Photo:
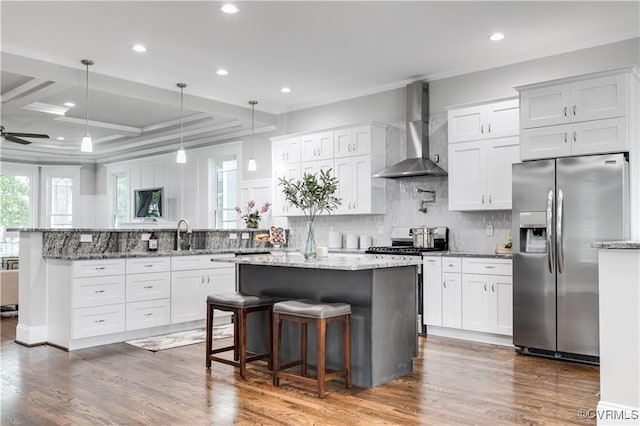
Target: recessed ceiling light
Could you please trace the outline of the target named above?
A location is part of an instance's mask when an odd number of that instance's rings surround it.
[[[59,136],[55,138],[57,139],[56,140],[60,141],[64,141],[66,139],[63,137]]]
[[[228,75],[230,73],[225,69],[221,69],[223,68],[219,69],[216,72],[217,75],[224,76]]]
[[[63,105],[70,108],[77,106],[72,102],[65,102]]]
[[[239,11],[237,7],[235,5],[228,3],[226,4],[225,4],[221,7],[221,11],[228,14],[234,14],[238,12]]]
[[[287,87],[283,87],[279,90],[283,93],[289,93],[291,92],[291,88]]]
[[[145,46],[141,44],[137,44],[132,47],[132,49],[136,52],[143,53],[147,50]]]
[[[497,32],[493,34],[488,38],[492,41],[500,41],[504,39],[504,34]]]

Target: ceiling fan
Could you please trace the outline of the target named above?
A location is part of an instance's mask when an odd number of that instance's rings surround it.
[[[45,134],[22,133],[16,132],[5,132],[5,127],[0,124],[0,136],[6,140],[9,141],[25,145],[32,143],[31,142],[21,138],[49,138],[49,136]]]

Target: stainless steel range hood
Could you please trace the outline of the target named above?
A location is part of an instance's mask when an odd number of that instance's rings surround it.
[[[373,175],[373,177],[386,178],[399,178],[419,176],[446,176],[447,172],[429,158],[429,132],[428,128],[429,102],[429,90],[427,82],[418,81],[407,85],[406,92],[407,107],[406,114],[406,159],[383,170]]]

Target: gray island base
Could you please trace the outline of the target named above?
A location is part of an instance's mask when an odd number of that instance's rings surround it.
[[[352,308],[352,366],[353,384],[362,387],[373,387],[413,372],[413,358],[417,356],[417,267],[414,261],[397,261],[391,266],[370,258],[348,259],[336,257],[327,261],[306,261],[298,259],[291,262],[266,256],[247,256],[228,260],[237,263],[238,290],[245,293],[271,296],[278,300],[303,299],[326,302],[341,302],[350,304]],[[342,332],[340,324],[330,324],[327,329],[327,369],[342,369]],[[284,363],[298,359],[300,344],[299,324],[285,323],[282,332],[282,347],[281,356]],[[247,333],[249,350],[262,350],[266,345],[264,315],[255,315],[249,321]],[[308,331],[309,363],[315,364],[315,331],[310,327]]]

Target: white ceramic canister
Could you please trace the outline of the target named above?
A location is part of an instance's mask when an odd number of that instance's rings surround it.
[[[348,249],[358,249],[358,236],[355,234],[347,234],[346,237],[345,242],[346,240],[345,248]]]
[[[365,235],[361,235],[359,238],[359,247],[362,249],[366,249],[372,246],[372,238],[369,236]]]
[[[342,248],[342,233],[335,231],[330,231],[329,234],[329,239],[328,248],[333,249],[338,249]]]

